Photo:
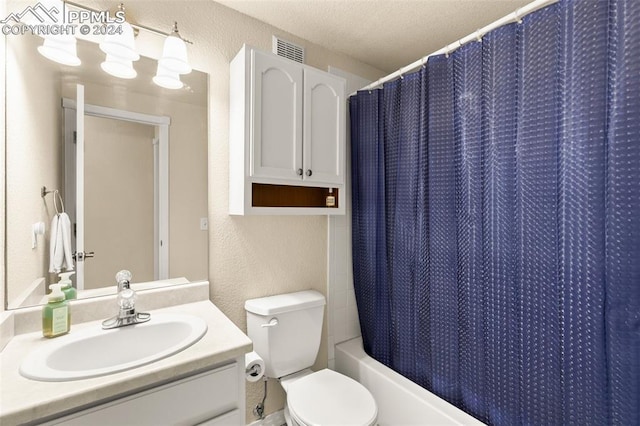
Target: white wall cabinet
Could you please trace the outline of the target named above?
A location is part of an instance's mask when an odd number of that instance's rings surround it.
[[[241,409],[244,405],[244,371],[239,371],[238,363],[235,362],[221,367],[106,403],[45,423],[47,425],[79,426],[84,425],[98,426],[103,425],[193,425],[197,424],[214,425],[244,425],[244,413]]]
[[[252,168],[250,176],[268,178],[279,178],[287,180],[299,180],[298,170],[302,168],[303,138],[302,106],[303,94],[303,71],[293,62],[259,51],[252,51],[254,68],[251,74],[251,86],[255,88],[251,94],[250,114],[253,119],[251,124],[253,136],[251,162]]]
[[[340,189],[344,189],[345,175],[345,140],[346,104],[344,79],[316,69],[245,45],[230,64],[230,214],[344,214],[344,202],[340,198]],[[337,208],[309,208],[255,207],[252,195],[256,184],[338,189]]]

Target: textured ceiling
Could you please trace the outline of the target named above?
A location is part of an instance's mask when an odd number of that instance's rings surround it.
[[[532,0],[216,0],[217,2],[314,43],[349,56],[387,72],[392,72],[473,32],[529,3]]]

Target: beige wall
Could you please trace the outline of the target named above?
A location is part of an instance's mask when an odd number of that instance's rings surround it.
[[[229,63],[244,43],[270,52],[273,34],[278,35],[305,47],[307,64],[325,70],[331,65],[372,80],[379,78],[383,72],[347,57],[312,44],[211,1],[133,1],[126,2],[129,19],[156,28],[169,30],[173,20],[178,21],[183,36],[195,42],[188,48],[193,67],[209,74],[209,142],[208,165],[209,268],[208,275],[211,285],[211,300],[242,329],[247,330],[243,306],[245,299],[312,288],[326,294],[327,270],[327,217],[232,217],[228,215],[228,133],[229,111]],[[270,381],[266,410],[267,414],[284,408],[284,394],[278,383]],[[247,384],[247,422],[254,420],[251,410],[262,399],[262,384]],[[162,40],[155,39],[147,44],[141,41],[147,36],[140,34],[138,48],[143,55],[159,57]],[[98,8],[115,10],[118,1],[80,1],[84,4]],[[327,342],[325,328],[316,368],[326,366]],[[182,189],[186,194],[188,187]]]
[[[5,98],[0,101],[0,164],[5,165],[5,155],[6,141],[5,137],[6,111],[5,105],[6,97],[6,90],[3,90]],[[7,292],[5,276],[6,268],[6,263],[1,261],[0,268],[0,320],[5,309],[6,292]],[[0,173],[0,203],[2,203],[0,218],[2,221],[6,219],[5,186],[5,173]],[[0,81],[5,82],[6,62],[6,44],[3,39],[0,43]],[[5,228],[0,221],[0,258],[5,259]],[[7,12],[6,5],[4,1],[0,3],[0,16],[6,16]]]
[[[137,281],[153,281],[154,277],[154,166],[153,140],[156,132],[153,126],[104,118],[86,116],[85,124],[85,249],[95,253],[95,257],[85,262],[85,290],[113,285],[115,273],[122,269],[130,270]]]
[[[6,238],[11,244],[7,254],[7,299],[9,303],[21,293],[34,280],[48,275],[50,223],[55,211],[53,203],[54,194],[49,194],[43,199],[40,195],[40,187],[45,186],[49,189],[63,189],[63,146],[62,141],[59,74],[52,62],[39,55],[35,65],[26,53],[37,49],[39,39],[34,37],[17,37],[7,47],[6,74],[14,76],[6,86],[7,118],[11,124],[6,130],[6,155],[9,160],[6,164],[6,212],[8,224]],[[41,221],[45,223],[46,234],[38,237],[37,249],[31,249],[31,225]],[[23,64],[30,63],[28,67]]]

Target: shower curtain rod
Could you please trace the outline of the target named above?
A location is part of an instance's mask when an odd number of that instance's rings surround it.
[[[385,83],[393,80],[424,65],[429,57],[442,54],[450,54],[467,43],[474,41],[481,41],[483,36],[492,30],[513,22],[520,23],[523,17],[535,11],[547,6],[558,2],[560,0],[536,0],[503,17],[465,37],[438,50],[384,77],[358,90],[371,90],[383,85]],[[348,98],[357,94],[357,91],[348,95]]]

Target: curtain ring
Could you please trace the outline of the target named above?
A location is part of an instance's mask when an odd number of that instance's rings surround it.
[[[450,45],[446,45],[448,46],[445,46],[445,57],[448,58],[449,58],[451,52],[450,47]]]
[[[475,33],[476,41],[478,42],[482,42],[482,33],[481,35],[479,28],[478,31],[477,29]]]
[[[519,24],[522,24],[522,17],[520,15],[521,10],[519,7],[514,13],[516,22]]]
[[[423,57],[421,60],[421,64],[422,68],[426,68],[426,65],[427,57]]]

